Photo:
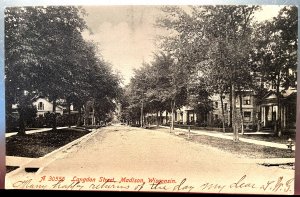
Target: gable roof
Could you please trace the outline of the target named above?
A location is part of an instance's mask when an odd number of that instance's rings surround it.
[[[37,97],[39,98],[34,98],[36,99],[32,102],[34,103],[35,101],[36,103],[38,99],[42,99],[52,105],[53,105],[47,98],[43,97]],[[56,108],[58,108],[62,110],[65,108],[60,105],[56,105]]]

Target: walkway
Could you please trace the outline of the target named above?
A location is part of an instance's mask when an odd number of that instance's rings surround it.
[[[39,128],[41,129],[37,129],[25,131],[26,134],[30,134],[35,133],[48,131],[53,129],[51,128]],[[14,132],[10,133],[5,133],[5,137],[8,138],[6,137],[10,137],[17,134],[17,132]],[[64,129],[69,127],[57,127],[57,129]],[[70,127],[74,127],[76,126],[72,126]]]
[[[258,145],[266,146],[271,147],[282,149],[287,149],[287,145],[273,142],[269,142],[260,140],[249,139],[239,136],[239,140],[243,142],[250,143]],[[203,135],[220,138],[232,140],[233,139],[232,134],[230,135],[227,134],[229,133],[220,133],[208,131],[200,130],[190,130],[191,134],[193,135],[197,134],[199,135]],[[175,130],[180,131],[186,132],[188,131],[187,129],[175,128]],[[160,126],[164,128],[170,128],[168,127],[164,126]],[[295,146],[294,147],[293,145],[292,150],[295,150]]]

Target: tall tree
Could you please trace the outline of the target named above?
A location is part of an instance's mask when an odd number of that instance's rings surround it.
[[[152,63],[155,73],[156,84],[155,86],[157,98],[160,103],[170,103],[171,121],[171,129],[174,130],[174,116],[175,110],[179,108],[187,102],[187,73],[183,65],[181,65],[179,61],[171,57],[170,54],[159,53],[161,54],[156,54]]]
[[[237,115],[236,104],[236,90],[239,83],[239,75],[247,66],[243,63],[248,61],[251,45],[251,35],[252,31],[251,22],[254,12],[259,7],[255,6],[192,6],[189,8],[184,9],[176,7],[165,7],[166,17],[158,21],[158,25],[172,31],[173,35],[163,38],[162,46],[168,51],[172,51],[191,73],[199,70],[208,73],[209,78],[216,80],[212,85],[229,81],[230,90],[225,90],[231,94],[231,102],[232,124],[234,135],[234,141],[238,141]],[[211,63],[201,65],[209,65],[209,67],[205,66],[196,67],[203,61],[207,61],[207,58]],[[219,90],[224,89],[220,87]]]
[[[64,93],[70,83],[72,73],[74,64],[70,63],[71,55],[75,48],[74,43],[82,39],[81,32],[86,26],[84,21],[81,17],[81,12],[80,8],[68,6],[62,7],[30,7],[6,8],[5,32],[6,30],[6,74],[8,83],[7,86],[9,92],[15,92],[17,87],[12,84],[17,84],[20,90],[35,91],[41,93],[49,98],[53,101],[53,129],[56,129],[56,100],[64,96]],[[22,57],[18,59],[15,57]]]
[[[297,6],[285,6],[279,13],[277,17],[274,17],[272,21],[265,21],[258,25],[256,34],[259,39],[257,39],[256,46],[252,54],[252,62],[255,64],[257,72],[260,73],[262,80],[262,84],[265,83],[275,87],[275,91],[277,98],[277,106],[278,120],[275,124],[275,131],[278,136],[282,135],[281,114],[282,105],[281,101],[282,97],[281,91],[292,87],[296,88],[296,82],[297,54],[298,32],[297,34],[298,24]]]
[[[87,28],[86,24],[82,17],[85,13],[80,7],[68,6],[50,6],[46,7],[28,7],[6,8],[5,29],[6,36],[5,44],[6,54],[5,58],[6,90],[7,105],[8,109],[24,91],[35,92],[36,94],[45,96],[53,102],[53,129],[56,129],[56,103],[58,99],[65,99],[70,107],[71,102],[80,109],[87,100],[91,99],[95,99],[98,107],[105,104],[100,102],[102,99],[111,100],[117,97],[120,89],[119,85],[120,79],[117,75],[113,73],[109,65],[98,54],[97,48],[94,43],[86,42],[82,36],[82,31]],[[113,110],[113,105],[106,105],[111,107],[109,111]],[[108,108],[104,111],[107,112]]]

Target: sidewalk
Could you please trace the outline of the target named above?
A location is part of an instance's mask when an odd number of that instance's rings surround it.
[[[239,136],[239,140],[243,142],[250,143],[258,145],[266,146],[271,147],[282,149],[287,149],[287,146],[284,144],[277,143],[251,139],[244,138],[241,136]],[[191,134],[194,135],[204,135],[208,136],[215,137],[219,138],[232,140],[233,139],[232,134],[224,133],[218,133],[201,130],[190,130]],[[186,132],[188,132],[188,129],[174,128],[174,130]],[[169,127],[164,126],[160,126],[160,127],[169,129]],[[293,145],[292,150],[295,150],[295,146],[294,147]]]
[[[35,133],[48,131],[53,129],[51,128],[39,128],[41,129],[37,129],[25,131],[26,134],[30,134]],[[5,133],[5,137],[8,138],[6,137],[10,137],[17,134],[17,132],[14,132],[10,133]],[[57,129],[64,129],[69,127],[57,127]],[[70,126],[73,127],[77,127],[75,126]]]

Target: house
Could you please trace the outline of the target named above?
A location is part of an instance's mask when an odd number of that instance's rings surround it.
[[[38,97],[33,99],[33,104],[37,109],[37,115],[38,117],[46,115],[44,114],[46,113],[51,113],[53,110],[53,103],[48,100],[47,98],[42,97]],[[56,108],[56,113],[62,115],[64,111],[65,108],[59,105],[57,105]]]
[[[280,102],[280,106],[278,109],[278,97],[275,91],[271,90],[262,98],[262,102],[260,106],[260,118],[261,126],[267,128],[273,128],[276,122],[280,121],[282,128],[286,130],[295,129],[296,127],[296,108],[297,94],[297,90],[294,88],[289,88],[289,89],[281,91]]]
[[[175,123],[180,124],[188,124],[186,125],[192,124],[196,124],[194,123],[198,120],[197,119],[196,113],[195,113],[193,108],[189,106],[183,106],[182,108],[175,110],[174,115],[174,119]],[[164,111],[162,114],[162,123],[164,124],[168,124],[171,120],[171,113]],[[152,116],[154,116],[153,114]]]
[[[213,110],[205,114],[197,114],[193,108],[189,106],[184,106],[179,109],[175,110],[174,117],[175,123],[181,124],[192,125],[206,126],[221,127],[222,125],[222,117],[223,119],[222,110],[222,104],[221,99],[219,94],[215,94],[210,97],[211,103]],[[258,108],[255,95],[253,91],[243,91],[242,102],[242,108],[244,128],[249,130],[255,128],[258,120]],[[223,107],[224,113],[225,123],[228,127],[230,124],[230,103],[229,94],[225,94],[222,98],[223,102]],[[239,96],[236,99],[236,104],[237,116],[238,120],[241,120],[240,101]],[[171,114],[164,111],[162,114],[164,124],[168,123],[171,119]]]
[[[237,96],[236,101],[236,106],[237,118],[239,122],[240,124],[241,122],[242,114],[243,116],[244,129],[252,129],[257,126],[256,125],[258,120],[258,108],[254,91],[248,90],[242,92],[242,97],[241,102],[239,96]],[[219,94],[215,94],[211,96],[211,98],[213,106],[213,111],[209,113],[211,114],[209,119],[210,124],[213,125],[217,123],[222,121],[222,108],[221,99]],[[229,126],[230,124],[230,103],[229,94],[225,94],[223,97],[223,106],[224,112],[225,124]],[[242,112],[241,112],[240,108],[242,105]]]

